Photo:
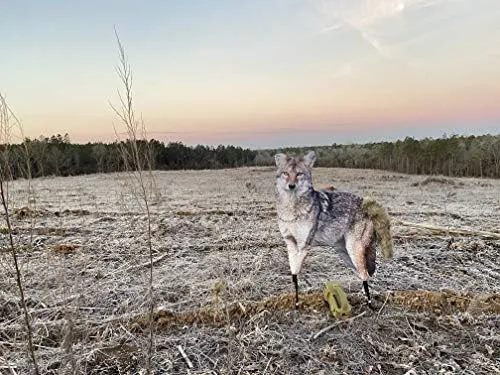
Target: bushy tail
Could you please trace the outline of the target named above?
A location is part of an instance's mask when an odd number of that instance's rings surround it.
[[[373,199],[369,197],[364,197],[361,208],[368,216],[373,222],[375,231],[381,247],[382,253],[385,258],[392,258],[393,254],[393,244],[391,232],[391,228],[390,219],[387,213],[383,207]]]

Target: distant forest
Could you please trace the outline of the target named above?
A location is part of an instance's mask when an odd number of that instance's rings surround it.
[[[158,170],[187,169],[215,169],[248,166],[274,166],[273,155],[277,152],[301,153],[313,148],[319,155],[317,166],[330,167],[379,169],[414,174],[438,174],[450,176],[500,177],[500,135],[466,136],[452,135],[435,139],[427,138],[419,140],[410,137],[394,142],[384,142],[346,145],[334,144],[330,146],[291,148],[269,150],[254,150],[231,146],[210,147],[201,145],[191,147],[178,142],[166,143],[157,140],[139,141],[139,149],[147,153],[150,157],[152,168]],[[123,162],[122,151],[129,141],[109,143],[95,143],[79,144],[71,143],[68,134],[26,140],[21,144],[11,145],[9,164],[12,166],[14,177],[26,177],[26,155],[29,155],[29,164],[32,177],[57,175],[62,176],[123,171],[126,167]],[[5,145],[1,146],[5,150]]]

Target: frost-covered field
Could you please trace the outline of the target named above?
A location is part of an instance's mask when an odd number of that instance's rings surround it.
[[[154,172],[154,185],[149,186],[152,221],[155,302],[166,322],[173,316],[184,316],[171,324],[159,324],[155,333],[154,373],[185,374],[189,370],[176,345],[181,345],[192,363],[191,374],[273,374],[340,373],[351,374],[500,374],[500,241],[476,236],[461,236],[398,225],[399,221],[500,233],[500,180],[432,178],[366,170],[314,169],[315,186],[333,185],[338,189],[373,196],[387,208],[394,222],[395,257],[388,261],[379,259],[377,272],[371,283],[376,298],[376,311],[337,326],[313,341],[309,337],[334,321],[321,304],[296,311],[287,307],[292,286],[285,249],[278,232],[274,207],[274,169],[264,168],[244,168],[220,171],[180,171]],[[140,373],[147,345],[147,331],[142,332],[140,316],[147,312],[148,265],[147,216],[128,174],[111,174],[32,180],[33,195],[28,208],[27,181],[17,181],[10,186],[11,210],[15,240],[23,270],[26,296],[35,331],[36,356],[44,373],[66,373],[111,374]],[[0,311],[0,374],[28,374],[25,350],[25,333],[10,254],[6,252],[7,236],[1,235]],[[352,299],[355,315],[367,309],[362,304],[361,282],[330,249],[315,249],[308,258],[299,280],[303,296],[321,293],[325,280],[340,280]],[[388,297],[387,291],[446,291],[454,298],[433,303],[411,295],[399,304]],[[471,297],[484,295],[481,308],[472,308]],[[206,310],[218,313],[197,320],[189,318]],[[233,306],[240,306],[242,313],[236,314]],[[469,293],[467,299],[453,293]],[[273,296],[276,300],[261,302]]]

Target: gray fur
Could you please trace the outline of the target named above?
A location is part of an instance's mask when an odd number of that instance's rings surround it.
[[[332,246],[339,241],[343,239],[345,234],[352,226],[354,222],[362,218],[362,213],[360,209],[362,198],[346,192],[325,192],[312,190],[310,199],[315,202],[314,207],[315,215],[311,216],[311,220],[315,220],[316,215],[317,227],[311,241],[310,245],[315,246]]]

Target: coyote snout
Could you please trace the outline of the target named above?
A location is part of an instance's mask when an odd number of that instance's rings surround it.
[[[368,279],[375,273],[376,248],[381,248],[383,256],[392,257],[392,242],[389,217],[383,208],[373,200],[333,189],[317,190],[313,188],[311,170],[316,159],[316,154],[312,151],[302,157],[293,157],[283,154],[275,155],[277,170],[276,180],[278,221],[280,231],[287,247],[289,263],[296,294],[296,300],[298,304],[298,275],[311,246],[324,246],[336,248],[348,266],[352,267],[362,279],[369,306],[371,307]]]

